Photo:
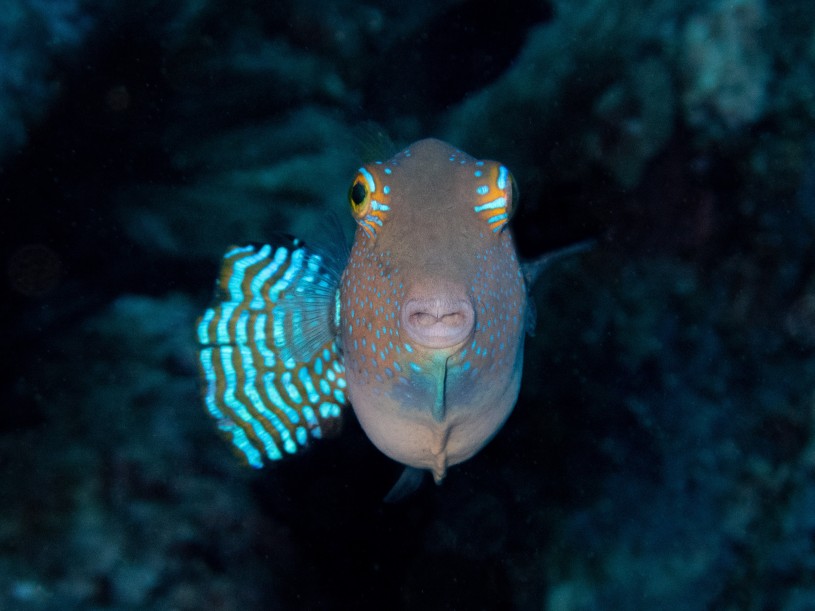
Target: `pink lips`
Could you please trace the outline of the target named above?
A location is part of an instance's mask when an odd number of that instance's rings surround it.
[[[429,348],[445,348],[454,346],[462,342],[471,334],[475,321],[475,313],[470,300],[440,297],[414,298],[407,301],[402,310],[402,326],[414,342]]]

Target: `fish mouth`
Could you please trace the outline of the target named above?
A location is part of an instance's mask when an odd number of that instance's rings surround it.
[[[469,299],[444,297],[410,298],[402,308],[402,325],[412,340],[421,345],[430,348],[446,348],[456,346],[465,340],[472,332],[475,321],[475,312],[472,304]]]

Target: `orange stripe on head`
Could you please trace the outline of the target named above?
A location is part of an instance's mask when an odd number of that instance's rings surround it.
[[[473,208],[480,218],[485,221],[493,232],[497,232],[506,225],[513,211],[513,192],[514,182],[511,175],[505,166],[495,162],[478,162],[483,164],[484,170],[479,169],[475,171],[476,178],[481,178],[476,189],[476,203]]]

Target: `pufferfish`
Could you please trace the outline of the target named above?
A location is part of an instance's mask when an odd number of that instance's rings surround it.
[[[527,285],[507,223],[516,207],[516,190],[510,170],[496,161],[480,161],[438,139],[422,139],[388,160],[360,167],[348,192],[348,203],[357,227],[351,252],[339,257],[330,247],[313,248],[295,239],[272,244],[231,247],[223,258],[214,305],[205,311],[197,326],[205,406],[242,457],[254,468],[299,452],[314,440],[337,432],[345,407],[350,404],[368,438],[384,454],[408,467],[390,497],[398,496],[417,485],[426,470],[440,483],[450,467],[475,455],[500,430],[516,403],[521,382],[524,338],[531,316]]]

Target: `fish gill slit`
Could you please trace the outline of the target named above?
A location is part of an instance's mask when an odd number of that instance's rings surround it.
[[[441,357],[434,360],[432,371],[435,381],[435,399],[432,411],[433,418],[437,422],[443,422],[446,414],[446,388],[448,363],[449,357]]]

